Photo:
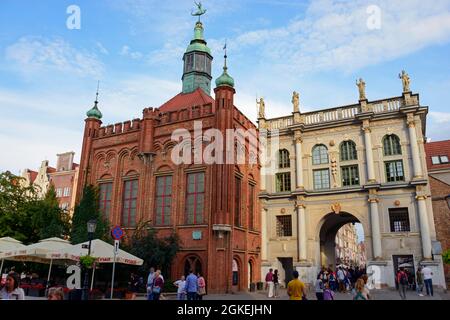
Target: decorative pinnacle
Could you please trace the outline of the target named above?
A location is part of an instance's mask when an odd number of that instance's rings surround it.
[[[227,69],[227,43],[225,40],[225,44],[223,50],[224,48],[224,66],[223,68],[226,73]]]
[[[98,79],[97,92],[96,93],[95,106],[97,106],[98,102],[99,89],[99,85],[100,81]]]

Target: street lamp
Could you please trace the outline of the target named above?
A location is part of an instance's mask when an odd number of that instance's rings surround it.
[[[96,220],[89,220],[87,223],[87,227],[89,243],[88,248],[88,256],[90,256],[91,252],[91,242],[92,242],[95,231],[96,230],[97,222]],[[82,300],[88,300],[89,294],[89,272],[88,268],[86,268],[85,273],[83,289],[83,296]]]

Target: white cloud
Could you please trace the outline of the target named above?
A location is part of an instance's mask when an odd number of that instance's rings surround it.
[[[101,42],[96,42],[96,46],[100,53],[104,54],[105,55],[109,55],[109,51],[105,48]]]
[[[124,56],[129,57],[135,60],[138,60],[144,57],[144,56],[141,52],[137,51],[132,51],[130,47],[126,45],[124,45],[121,50],[119,54],[122,56]]]
[[[312,1],[306,12],[305,17],[292,19],[282,28],[253,30],[239,35],[234,40],[230,41],[230,49],[236,51],[252,48],[260,61],[272,61],[281,70],[289,72],[328,70],[338,69],[342,71],[349,72],[371,65],[401,57],[419,50],[428,46],[448,42],[450,38],[450,0],[441,0],[431,4],[417,0],[410,0],[407,5],[402,0],[358,1],[319,0]],[[369,30],[366,23],[369,16],[366,11],[367,7],[374,4],[381,8],[381,29]]]
[[[24,74],[28,74],[37,72],[54,70],[80,76],[98,76],[103,73],[103,64],[94,53],[87,52],[86,50],[79,50],[73,47],[67,42],[60,38],[48,39],[40,37],[22,37],[15,43],[6,48],[5,54],[7,60],[13,63],[15,68],[17,68]]]

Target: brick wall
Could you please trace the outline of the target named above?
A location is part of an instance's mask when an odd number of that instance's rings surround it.
[[[432,198],[432,202],[435,224],[436,231],[437,235],[437,240],[441,242],[443,251],[450,249],[450,210],[445,199],[450,193],[450,185],[442,182],[441,181],[430,176],[430,183]],[[448,283],[450,283],[450,265],[444,265],[446,278]]]

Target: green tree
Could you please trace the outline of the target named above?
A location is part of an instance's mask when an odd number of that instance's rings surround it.
[[[443,255],[443,257],[444,263],[449,264],[450,264],[450,249],[449,249],[445,251]]]
[[[8,236],[24,242],[25,244],[33,242],[39,239],[39,238],[30,222],[33,220],[33,208],[38,200],[35,190],[32,186],[26,186],[22,184],[23,178],[15,175],[8,171],[0,173],[0,237],[4,237]]]
[[[101,239],[106,241],[110,240],[109,233],[110,229],[108,223],[100,211],[99,206],[99,198],[98,189],[91,185],[87,185],[83,191],[83,196],[80,202],[75,208],[72,221],[71,238],[72,243],[76,244],[88,241],[87,222],[90,220],[96,220],[97,224],[96,231],[94,235],[94,239]]]
[[[138,224],[136,229],[133,234],[130,241],[124,245],[124,249],[134,255],[144,260],[144,263],[141,267],[141,271],[146,272],[152,267],[160,268],[164,274],[168,274],[173,260],[180,248],[180,241],[178,236],[174,231],[170,236],[163,238],[158,238],[155,229],[150,228],[150,221],[145,221]]]
[[[70,218],[68,212],[60,208],[55,189],[53,185],[51,185],[46,194],[44,199],[36,201],[34,203],[31,207],[33,219],[32,224],[36,234],[38,234],[40,239],[44,239],[54,237],[64,238],[69,235],[70,227]]]

